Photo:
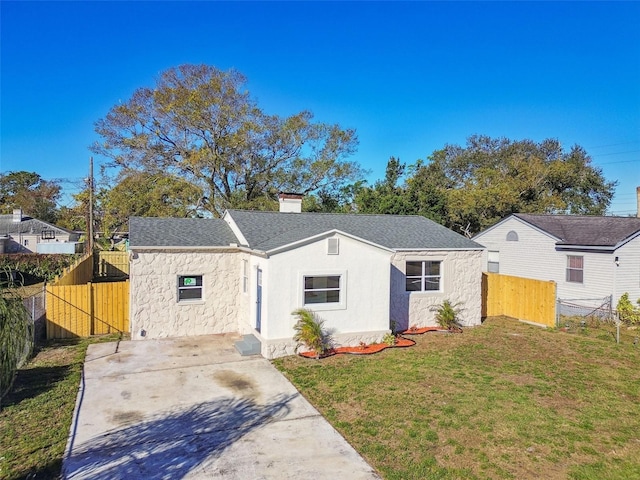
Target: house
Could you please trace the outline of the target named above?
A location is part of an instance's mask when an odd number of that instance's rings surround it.
[[[462,303],[465,325],[480,325],[481,302],[482,246],[423,217],[407,216],[301,213],[301,195],[280,194],[280,212],[229,210],[219,219],[131,218],[129,232],[130,258],[131,337],[135,339],[236,332],[256,336],[263,356],[273,358],[295,353],[293,310],[304,307],[317,312],[339,345],[379,342],[394,320],[400,330],[416,326],[435,325],[433,307],[446,299]]]
[[[12,214],[0,215],[0,254],[5,253],[67,253],[72,254],[81,252],[82,245],[79,241],[79,234],[57,226],[50,223],[23,215],[22,209],[14,209]]]
[[[584,305],[591,301],[594,306],[598,300],[611,296],[614,308],[621,295],[628,291],[633,302],[640,297],[640,218],[628,217],[549,215],[513,214],[472,238],[486,247],[484,266],[485,271],[556,282],[558,299],[583,300]]]

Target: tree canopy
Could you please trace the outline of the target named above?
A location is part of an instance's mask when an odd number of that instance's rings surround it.
[[[336,124],[314,123],[312,114],[307,110],[287,117],[265,114],[245,89],[246,77],[234,70],[224,71],[205,65],[183,65],[166,70],[159,78],[155,86],[137,89],[130,99],[111,108],[107,116],[96,123],[96,130],[102,140],[91,147],[94,152],[112,159],[115,166],[142,171],[152,175],[162,172],[184,179],[202,191],[201,204],[216,217],[227,208],[264,208],[266,199],[273,200],[278,191],[294,191],[306,194],[319,191],[336,192],[350,182],[364,175],[359,165],[346,159],[356,150],[357,138],[355,130],[342,128]]]
[[[538,213],[603,215],[611,202],[616,183],[607,181],[599,168],[592,166],[590,157],[582,147],[575,145],[567,153],[556,139],[548,139],[538,143],[530,140],[512,141],[504,138],[496,139],[485,136],[471,136],[465,147],[448,145],[432,154],[427,162],[419,161],[409,168],[404,184],[399,186],[395,183],[405,174],[405,166],[393,157],[389,161],[385,180],[363,189],[356,196],[357,211],[372,213],[404,213],[424,215],[470,237],[512,213]]]
[[[58,183],[45,180],[36,172],[19,171],[0,174],[0,212],[6,214],[17,208],[21,208],[26,215],[48,222],[55,222],[57,215],[57,202],[61,195],[61,188]]]

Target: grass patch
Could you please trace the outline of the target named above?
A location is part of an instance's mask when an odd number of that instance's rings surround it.
[[[467,330],[461,335],[424,335],[416,337],[417,345],[409,349],[391,349],[377,355],[333,357],[317,361],[295,357],[278,358],[274,363],[385,479],[515,479],[534,478],[609,479],[640,478],[640,349],[628,344],[620,345],[586,335],[576,336],[553,330],[546,330],[505,318],[491,318],[481,327]]]
[[[0,415],[0,478],[11,480],[20,479],[52,479],[60,477],[62,461],[72,418],[87,346],[91,343],[118,340],[117,334],[108,336],[66,341],[51,341],[40,347],[31,361],[19,370],[11,391],[2,400],[2,408]]]

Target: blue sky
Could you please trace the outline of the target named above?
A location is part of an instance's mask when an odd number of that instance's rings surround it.
[[[469,135],[479,134],[516,139],[558,138],[567,149],[576,143],[586,148],[607,179],[620,181],[610,212],[623,215],[636,212],[635,189],[640,180],[640,2],[513,2],[170,2],[4,2],[0,2],[1,36],[1,95],[0,172],[32,170],[44,177],[77,180],[62,183],[68,193],[78,187],[78,179],[88,176],[89,145],[97,139],[92,127],[115,103],[129,99],[136,88],[153,85],[160,71],[184,63],[206,63],[222,69],[235,68],[248,77],[248,89],[267,113],[287,115],[309,108],[317,120],[356,128],[361,143],[353,158],[371,171],[370,182],[382,178],[388,157],[396,156],[409,165],[447,144],[463,144]]]

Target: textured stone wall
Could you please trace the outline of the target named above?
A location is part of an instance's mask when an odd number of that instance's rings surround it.
[[[405,252],[397,253],[392,257],[391,278],[391,305],[390,312],[391,320],[396,321],[398,330],[403,330],[414,325],[419,327],[436,325],[434,308],[441,304],[445,299],[455,303],[459,303],[462,309],[461,318],[463,325],[472,326],[481,324],[481,287],[482,265],[482,251],[432,251],[430,252]],[[405,265],[407,260],[437,260],[442,261],[442,292],[406,292],[405,277]]]
[[[130,322],[132,339],[142,339],[141,330],[145,331],[145,338],[152,338],[199,335],[235,332],[239,331],[239,319],[241,314],[246,314],[246,306],[242,304],[244,298],[241,293],[241,259],[244,254],[237,252],[155,252],[135,252],[132,256],[130,284],[131,292]],[[177,303],[177,284],[179,275],[203,275],[203,300],[190,303]]]

